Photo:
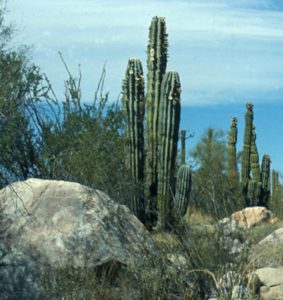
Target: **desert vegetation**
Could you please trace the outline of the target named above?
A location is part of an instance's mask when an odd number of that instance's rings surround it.
[[[46,75],[29,58],[29,50],[24,47],[11,50],[9,45],[12,34],[11,28],[5,25],[2,9],[0,23],[0,187],[30,178],[54,179],[77,182],[105,192],[116,202],[126,205],[148,230],[158,250],[154,255],[146,256],[137,263],[131,262],[125,266],[111,266],[101,270],[69,269],[42,272],[41,276],[47,299],[231,299],[236,286],[239,294],[237,299],[258,299],[258,289],[248,275],[264,260],[271,264],[282,265],[282,244],[271,249],[265,248],[258,251],[255,246],[263,238],[276,229],[282,227],[282,221],[245,230],[240,228],[228,229],[220,221],[244,207],[263,206],[269,208],[281,220],[283,213],[283,196],[279,173],[270,166],[271,158],[265,153],[260,162],[256,141],[256,130],[253,120],[253,104],[249,102],[246,107],[243,149],[237,149],[238,132],[237,117],[231,115],[231,126],[223,131],[209,127],[190,153],[186,153],[186,131],[180,129],[181,93],[181,81],[177,71],[167,71],[168,39],[165,17],[154,17],[150,23],[147,53],[147,73],[145,77],[141,60],[137,58],[130,58],[125,68],[125,77],[121,84],[122,96],[117,102],[113,102],[103,88],[106,71],[104,67],[92,102],[83,103],[81,97],[81,75],[72,75],[62,55],[59,56],[67,75],[64,99],[56,95]],[[1,235],[6,229],[1,226]]]

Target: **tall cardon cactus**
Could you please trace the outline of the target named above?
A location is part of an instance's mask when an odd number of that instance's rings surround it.
[[[245,204],[245,205],[249,206],[250,204],[248,200],[247,193],[248,195],[248,187],[250,176],[250,164],[251,142],[252,137],[253,119],[253,104],[251,103],[247,103],[246,106],[245,122],[244,137],[244,141],[242,154],[241,173],[241,179],[242,191]]]
[[[158,211],[160,224],[162,228],[166,228],[170,224],[171,203],[175,190],[175,167],[177,152],[177,146],[179,130],[180,116],[180,80],[177,72],[172,71],[165,74],[163,79],[161,89],[161,99],[159,107],[159,121],[158,126],[159,144],[158,175]]]
[[[182,165],[181,165],[177,172],[176,187],[176,191],[173,204],[174,212],[177,218],[180,218],[184,216],[187,210],[189,202],[189,198],[191,189],[192,181],[192,174],[189,166],[184,164]]]
[[[133,212],[143,221],[145,216],[145,206],[143,194],[141,189],[144,179],[144,129],[143,125],[145,108],[144,79],[142,65],[139,59],[130,59],[127,67],[124,81],[122,87],[122,100],[126,118],[126,127],[128,147],[128,162],[135,189],[134,193],[133,193],[130,205]]]
[[[230,129],[228,135],[228,174],[229,178],[232,182],[238,179],[237,160],[237,150],[236,152],[237,136],[238,131],[237,124],[237,118],[232,116]]]
[[[129,151],[132,173],[136,184],[144,181],[144,194],[146,201],[145,206],[141,199],[134,198],[132,201],[133,210],[149,229],[156,225],[158,217],[160,225],[164,228],[167,227],[168,221],[170,217],[171,204],[175,187],[175,171],[179,125],[180,121],[180,80],[177,72],[166,72],[167,59],[168,37],[166,31],[165,18],[154,17],[149,28],[149,41],[147,50],[147,65],[148,69],[145,102],[146,123],[143,119],[144,110],[143,79],[140,62],[137,60],[130,60],[123,86],[123,104],[126,112],[126,119],[128,136],[130,140],[129,145],[131,146]],[[143,144],[143,127],[144,122],[146,127],[145,134],[145,147]],[[144,211],[145,216],[141,218],[140,214]],[[144,168],[142,171],[142,165],[144,161]]]

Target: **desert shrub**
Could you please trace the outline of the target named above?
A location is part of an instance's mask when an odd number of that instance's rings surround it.
[[[215,219],[219,219],[230,214],[234,211],[242,206],[239,185],[234,182],[232,184],[227,173],[227,150],[225,137],[223,131],[217,130],[212,128],[208,128],[203,135],[190,154],[192,158],[193,179],[191,201],[195,208],[200,211],[210,215]]]
[[[89,267],[80,268],[68,267],[55,269],[51,267],[41,267],[40,280],[42,288],[42,299],[74,300],[111,299],[120,299],[121,297],[120,289],[117,289],[116,281],[118,276],[118,273],[121,268],[120,264],[108,264],[95,268],[87,268]]]
[[[244,249],[241,253],[237,254],[231,252],[231,243],[227,242],[223,237],[223,232],[211,226],[204,226],[198,224],[190,227],[184,226],[177,229],[172,233],[168,233],[159,232],[152,235],[158,246],[159,250],[157,256],[150,256],[146,257],[138,263],[132,263],[127,268],[126,276],[121,278],[121,287],[128,289],[135,289],[138,299],[207,299],[212,296],[223,297],[220,299],[227,299],[232,292],[233,286],[241,284],[246,286],[246,278],[248,253]],[[229,272],[229,279],[232,283],[224,288],[221,278]],[[236,236],[240,239],[241,234],[237,232]]]

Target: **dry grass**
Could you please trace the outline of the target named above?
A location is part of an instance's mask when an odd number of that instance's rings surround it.
[[[190,225],[192,224],[211,225],[213,224],[217,221],[210,215],[200,211],[193,207],[190,207],[184,217],[185,224],[186,223]]]

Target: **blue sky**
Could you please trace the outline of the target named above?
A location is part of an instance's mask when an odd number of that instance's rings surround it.
[[[168,69],[179,70],[182,86],[182,102],[184,107],[181,126],[195,132],[195,137],[191,142],[193,147],[205,128],[212,126],[226,130],[229,125],[231,114],[239,116],[239,128],[243,127],[245,107],[246,101],[252,101],[255,106],[255,121],[257,128],[259,153],[261,157],[264,153],[270,153],[272,160],[272,167],[283,172],[283,130],[282,126],[283,100],[283,1],[273,0],[205,0],[185,1],[137,0],[133,1],[81,0],[8,0],[9,17],[18,29],[16,38],[18,42],[33,45],[33,57],[35,62],[41,66],[53,83],[58,95],[63,95],[63,83],[66,78],[66,73],[58,55],[58,50],[62,52],[65,59],[72,72],[76,73],[80,63],[83,76],[83,96],[86,101],[91,101],[104,62],[107,61],[107,69],[106,90],[110,90],[110,96],[116,101],[129,57],[139,57],[143,62],[145,71],[146,51],[148,28],[152,16],[157,15],[166,17],[169,39],[169,56]],[[243,134],[240,130],[239,135],[239,148]]]

